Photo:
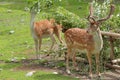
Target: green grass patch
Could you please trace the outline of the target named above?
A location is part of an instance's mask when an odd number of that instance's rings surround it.
[[[22,51],[33,48],[33,41],[30,33],[29,24],[29,18],[30,20],[29,14],[30,13],[19,10],[11,10],[11,12],[8,12],[8,8],[0,8],[0,10],[3,12],[0,12],[1,17],[0,18],[1,21],[0,22],[1,26],[0,24],[0,54],[2,54],[2,56],[0,56],[1,61],[2,60],[10,58],[9,57],[17,55],[17,56],[20,55],[19,56],[23,55],[24,51],[23,53]],[[22,53],[18,54],[16,53],[20,52]],[[11,31],[14,31],[12,34]]]
[[[32,76],[28,77],[26,75],[28,71],[18,71],[6,70],[2,70],[4,71],[0,71],[1,76],[0,74],[0,80],[78,80],[80,79],[76,79],[71,77],[65,76],[54,74],[50,72],[38,71],[34,74]]]
[[[19,63],[1,63],[0,65],[0,69],[5,70],[9,70],[15,68],[19,66],[21,66],[21,64]]]

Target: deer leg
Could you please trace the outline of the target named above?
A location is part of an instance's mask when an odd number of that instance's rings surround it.
[[[39,51],[41,48],[42,39],[39,39]]]
[[[92,61],[91,56],[92,54],[91,53],[87,53],[87,56],[89,64],[89,75],[92,79]]]
[[[36,58],[39,59],[39,40],[35,39],[34,39],[36,52]]]
[[[42,39],[39,39],[38,44],[39,42],[38,48],[39,46],[38,56],[39,54],[39,59],[41,59],[41,57],[39,53],[41,49],[41,45]]]
[[[61,42],[59,43],[63,43],[63,40],[60,38],[57,39]]]
[[[55,35],[58,39],[60,43],[64,43],[63,42],[61,35],[61,30],[59,28],[55,27],[54,34],[55,32]]]
[[[63,43],[63,41],[61,37],[60,32],[54,34],[56,35],[56,36],[60,42],[61,43]]]
[[[53,50],[52,49],[56,41],[54,35],[52,34],[51,33],[50,37],[52,41],[52,44],[49,50]]]
[[[101,75],[99,71],[99,53],[97,53],[95,54],[96,60],[96,71],[98,76],[100,77]]]
[[[69,75],[71,73],[69,67],[69,60],[71,53],[72,50],[68,48],[68,51],[66,57],[66,71]]]
[[[72,57],[73,63],[73,65],[74,69],[78,71],[79,70],[77,66],[76,59],[76,54],[74,50],[73,53],[74,51],[73,55],[73,59]]]

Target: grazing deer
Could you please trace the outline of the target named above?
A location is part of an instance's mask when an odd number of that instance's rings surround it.
[[[44,37],[48,37],[49,36],[50,37],[52,41],[52,46],[51,44],[50,51],[52,49],[55,43],[55,39],[54,34],[57,36],[58,40],[62,43],[64,41],[62,41],[60,33],[62,29],[62,25],[60,25],[56,24],[54,19],[48,20],[43,20],[36,22],[34,20],[37,13],[37,11],[35,9],[36,6],[34,7],[35,6],[31,7],[30,13],[31,13],[30,27],[31,29],[32,36],[34,40],[35,44],[36,52],[37,60],[39,58],[39,54],[38,56],[41,46],[42,38]]]
[[[100,52],[103,47],[103,41],[100,30],[99,26],[101,22],[105,21],[110,18],[111,14],[113,13],[114,7],[115,6],[111,5],[110,13],[109,14],[106,18],[102,18],[102,19],[96,21],[93,16],[93,8],[91,4],[90,9],[90,15],[88,16],[88,20],[90,24],[87,30],[78,28],[72,28],[67,30],[64,35],[65,36],[65,40],[67,47],[68,51],[67,49],[67,53],[66,58],[67,58],[66,63],[66,69],[67,73],[71,74],[70,73],[69,66],[69,60],[71,53],[73,56],[72,55],[73,59],[72,57],[73,62],[73,66],[76,68],[77,65],[75,59],[75,51],[78,50],[81,52],[85,52],[87,56],[89,64],[90,69],[89,70],[89,76],[92,77],[92,62],[91,58],[92,54],[94,54],[96,58],[96,69],[98,76],[100,76],[99,69],[99,56]]]

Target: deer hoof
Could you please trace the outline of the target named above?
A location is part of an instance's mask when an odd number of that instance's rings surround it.
[[[91,74],[89,74],[89,78],[92,79],[93,75]]]
[[[101,75],[102,74],[98,73],[98,77],[101,77]]]
[[[71,74],[70,70],[66,70],[67,74]]]
[[[75,68],[76,71],[80,71],[79,70],[78,66],[77,68]]]

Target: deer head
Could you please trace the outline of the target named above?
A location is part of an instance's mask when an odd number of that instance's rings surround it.
[[[56,19],[50,19],[49,21],[52,23],[57,31],[60,30],[58,31],[62,31],[62,24],[60,24],[58,25],[56,21],[54,20]]]
[[[90,23],[90,25],[87,31],[88,33],[97,31],[98,29],[99,31],[99,25],[104,21],[105,21],[110,18],[114,11],[114,7],[115,9],[114,5],[111,5],[109,14],[108,15],[108,16],[99,20],[95,20],[94,16],[93,15],[93,7],[91,3],[90,8],[90,15],[88,16],[88,20]]]

